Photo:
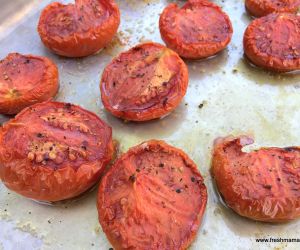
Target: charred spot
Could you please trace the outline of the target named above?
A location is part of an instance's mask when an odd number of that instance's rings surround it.
[[[63,106],[67,109],[69,109],[73,106],[72,105],[71,103],[67,103]]]
[[[294,148],[292,147],[285,147],[284,150],[288,152],[290,152],[294,151]]]
[[[30,59],[26,59],[24,63],[25,64],[29,64],[30,63]]]
[[[164,168],[164,163],[160,163],[159,166],[160,168]]]
[[[176,193],[181,193],[181,189],[176,189]]]
[[[136,171],[137,172],[139,173],[140,171],[141,170],[137,168]]]
[[[113,84],[113,87],[116,87],[116,82],[114,80],[112,84]]]
[[[191,177],[191,181],[194,182],[196,181],[195,177]]]
[[[267,184],[262,186],[265,187],[263,188],[270,190],[272,187],[272,185]]]
[[[135,47],[131,49],[134,51],[139,51],[144,49],[140,47],[139,47]]]
[[[168,83],[169,82],[164,82],[162,83],[163,87],[166,87]]]
[[[84,145],[81,146],[81,147],[83,150],[87,150],[87,147]]]
[[[139,73],[137,74],[136,75],[137,78],[141,78],[146,74],[144,73]]]
[[[129,181],[133,183],[136,181],[136,177],[134,173],[133,176],[132,174],[129,178]]]
[[[36,137],[37,136],[39,138],[43,138],[44,137],[42,133],[37,133]]]
[[[280,183],[281,179],[282,178],[277,178],[277,182],[278,180]]]

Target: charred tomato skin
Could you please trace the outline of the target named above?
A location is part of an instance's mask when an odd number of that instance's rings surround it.
[[[226,204],[241,216],[258,221],[269,222],[285,222],[300,217],[300,147],[280,148],[271,147],[269,148],[264,148],[248,153],[242,151],[243,146],[254,143],[252,139],[246,136],[242,136],[237,138],[231,137],[223,138],[217,140],[214,147],[212,165],[212,174],[216,182],[217,187]]]
[[[103,72],[100,84],[101,97],[104,107],[115,116],[124,120],[137,121],[146,121],[159,118],[168,114],[174,110],[180,103],[186,93],[188,85],[188,70],[186,65],[178,55],[177,53],[158,43],[149,42],[138,45],[114,58],[111,63],[107,65]]]
[[[177,52],[181,57],[189,59],[200,59],[212,56],[225,49],[231,40],[233,31],[231,22],[227,14],[223,12],[219,6],[206,0],[192,0],[185,3],[181,9],[174,3],[169,4],[164,10],[160,16],[159,25],[161,36],[167,46]]]
[[[112,134],[111,128],[104,122],[94,114],[77,106],[65,103],[53,102],[44,102],[29,107],[20,112],[16,117],[3,125],[0,130],[0,178],[6,187],[25,197],[40,201],[54,202],[71,198],[76,197],[90,188],[98,181],[106,166],[112,158],[113,153]]]
[[[118,159],[101,180],[99,188],[97,205],[100,224],[110,242],[116,250],[125,249],[154,249],[187,249],[195,237],[200,225],[205,209],[207,201],[207,191],[202,177],[193,161],[182,151],[167,144],[163,141],[150,140],[132,148]]]
[[[108,44],[110,43],[116,33],[120,23],[120,11],[114,0],[75,0],[75,5],[73,4],[64,5],[57,2],[53,2],[44,8],[41,14],[38,25],[38,31],[42,41],[47,48],[59,55],[69,57],[82,57],[94,54],[102,49]]]
[[[17,53],[9,53],[4,59],[0,61],[0,81],[1,85],[0,94],[0,113],[11,115],[16,114],[26,107],[36,103],[46,101],[55,96],[59,88],[58,71],[57,67],[49,58],[32,55],[24,55]]]
[[[296,13],[300,5],[300,1],[298,0],[288,0],[290,1],[282,0],[245,0],[245,5],[246,9],[250,15],[256,17],[260,17],[265,16],[272,13]]]
[[[259,67],[265,68],[265,69],[277,72],[287,72],[300,69],[300,35],[299,30],[300,20],[300,16],[287,13],[275,13],[253,20],[245,31],[243,40],[245,56],[254,64]]]

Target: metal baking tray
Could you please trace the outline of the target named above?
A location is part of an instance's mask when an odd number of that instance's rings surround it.
[[[173,113],[162,119],[145,123],[126,123],[112,116],[105,111],[100,100],[99,85],[100,76],[106,64],[120,52],[126,50],[137,43],[149,40],[161,42],[158,26],[159,15],[165,6],[171,2],[185,3],[182,1],[156,0],[116,0],[120,7],[122,21],[117,35],[111,45],[96,55],[81,59],[67,59],[53,54],[44,47],[39,38],[36,28],[40,12],[50,1],[19,0],[15,1],[0,0],[0,58],[11,52],[30,53],[47,56],[58,64],[60,76],[60,90],[56,100],[78,104],[98,115],[113,127],[113,137],[121,144],[121,151],[125,151],[130,147],[150,138],[162,139],[173,145],[182,149],[195,161],[204,177],[208,189],[209,197],[207,209],[201,227],[195,240],[190,249],[300,249],[300,243],[257,243],[255,238],[297,238],[300,234],[300,220],[282,224],[273,224],[259,223],[240,217],[222,204],[214,187],[210,173],[211,150],[214,139],[220,136],[246,134],[254,135],[256,143],[249,148],[256,148],[262,146],[281,146],[300,145],[300,76],[296,74],[288,74],[284,75],[269,73],[249,65],[243,56],[242,40],[244,30],[251,20],[244,8],[244,1],[240,0],[224,1],[216,1],[230,16],[234,29],[233,39],[228,48],[218,55],[210,59],[198,61],[187,61],[190,76],[189,87],[183,102]],[[111,247],[98,222],[96,206],[96,189],[76,201],[63,203],[55,206],[42,205],[22,197],[8,190],[0,183],[0,249],[11,250],[62,249],[82,250],[96,249],[107,250]],[[9,118],[1,116],[0,121],[3,122]]]

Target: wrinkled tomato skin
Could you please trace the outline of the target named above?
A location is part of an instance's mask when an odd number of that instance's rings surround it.
[[[38,26],[38,31],[41,39],[45,46],[58,55],[69,57],[82,57],[94,54],[102,49],[108,44],[110,43],[116,33],[120,23],[120,14],[119,9],[114,0],[75,0],[75,5],[73,4],[64,5],[60,3],[56,2],[51,3],[42,11]]]
[[[174,110],[180,103],[186,93],[188,82],[188,71],[187,67],[180,57],[173,51],[159,44],[150,42],[138,45],[116,57],[104,70],[100,84],[101,97],[104,107],[115,116],[125,120],[136,121],[146,121],[159,118],[168,114]]]
[[[99,188],[97,204],[100,224],[110,242],[116,250],[131,249],[147,250],[166,249],[179,250],[187,249],[195,237],[200,225],[205,209],[207,201],[207,191],[202,177],[193,161],[182,151],[169,145],[162,141],[151,140],[134,147],[120,157],[102,179]]]
[[[246,10],[248,11],[250,15],[256,17],[260,17],[265,16],[272,13],[296,13],[300,5],[300,1],[298,0],[288,0],[290,1],[284,0],[246,0],[245,3]]]
[[[4,124],[0,131],[0,178],[7,188],[12,190],[26,197],[40,201],[54,202],[75,197],[89,189],[98,181],[106,166],[110,161],[113,155],[112,132],[111,128],[107,125],[94,114],[81,108],[81,107],[65,103],[51,102],[46,102],[31,106],[25,109],[13,119]]]
[[[253,140],[247,137],[243,137],[237,138],[229,137],[227,138],[219,139],[214,146],[212,165],[212,173],[219,191],[224,200],[227,205],[240,215],[254,220],[266,222],[285,222],[300,217],[300,147],[280,148],[264,148],[248,153],[241,151],[244,145],[252,144]]]
[[[300,34],[299,30],[300,22],[300,16],[286,13],[280,13],[278,14],[272,14],[256,19],[250,23],[244,34],[244,51],[247,58],[254,64],[259,67],[265,68],[265,69],[277,72],[287,72],[300,69]]]
[[[55,96],[59,88],[58,71],[57,67],[49,58],[32,55],[24,55],[17,53],[9,53],[4,59],[0,61],[0,113],[11,115],[16,114],[26,107],[36,103],[46,101]]]
[[[181,57],[189,59],[200,59],[212,56],[225,49],[231,40],[233,31],[231,22],[227,14],[223,12],[221,8],[215,4],[205,0],[196,0],[192,1],[187,1],[181,9],[174,3],[169,4],[164,10],[160,16],[159,25],[161,36],[167,46],[177,52]]]

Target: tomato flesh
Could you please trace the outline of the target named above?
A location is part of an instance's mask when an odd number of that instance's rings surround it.
[[[127,153],[120,157],[104,177],[101,182],[98,195],[98,205],[99,219],[103,229],[115,249],[186,249],[194,238],[200,225],[207,201],[207,194],[203,179],[194,163],[180,150],[172,147],[161,141],[152,140],[141,144],[129,150]]]
[[[143,121],[158,118],[171,112],[180,102],[186,92],[188,81],[188,74],[187,67],[175,52],[159,44],[151,43],[145,43],[137,46],[128,51],[121,54],[116,58],[105,68],[100,85],[102,101],[107,110],[118,117],[128,120]]]
[[[51,61],[48,58],[30,55],[23,55],[16,53],[10,53],[7,57],[0,61],[0,113],[5,114],[15,114],[22,110],[22,109],[35,103],[45,101],[53,97],[57,93],[59,85],[58,82],[58,70],[56,65]]]
[[[0,176],[4,184],[9,188],[24,196],[38,200],[49,201],[55,201],[70,198],[80,194],[95,184],[106,165],[111,160],[113,151],[111,133],[111,128],[93,114],[76,106],[69,104],[53,102],[47,102],[32,106],[24,110],[13,119],[6,123],[4,125],[0,132]]]
[[[218,188],[226,204],[240,215],[254,220],[270,222],[282,222],[294,219],[300,216],[300,147],[278,148],[264,148],[248,153],[242,151],[242,146],[253,143],[250,138],[245,137],[237,138],[229,138],[220,139],[215,145],[213,155],[212,172]]]

